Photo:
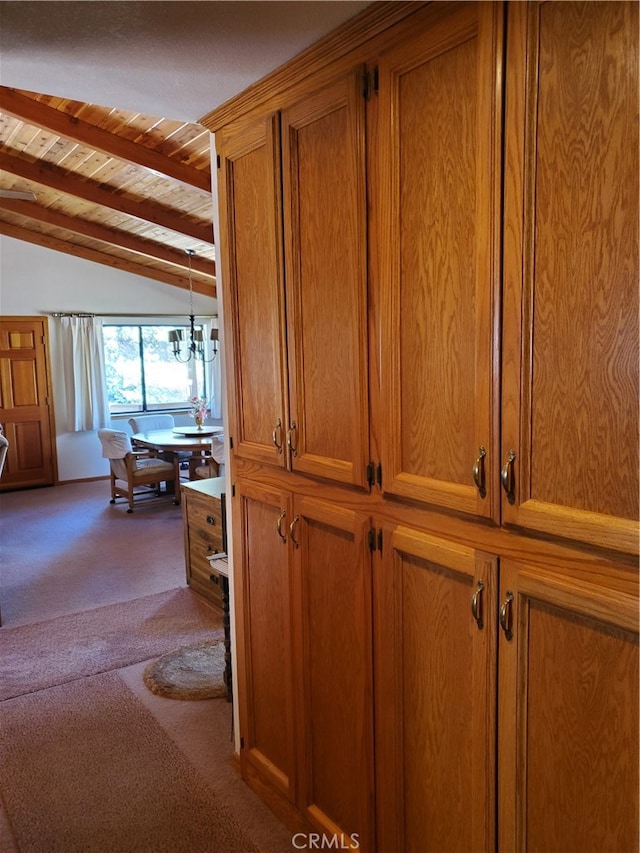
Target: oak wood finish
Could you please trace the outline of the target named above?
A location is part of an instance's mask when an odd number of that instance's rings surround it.
[[[516,499],[513,506],[503,499],[504,522],[638,554],[638,197],[638,6],[632,3],[515,4],[510,8],[507,100],[502,461],[510,450],[515,450]]]
[[[48,327],[46,318],[16,317],[0,321],[0,420],[9,445],[0,485],[0,491],[17,488],[54,485],[57,469],[53,439],[54,431],[54,419],[49,360]]]
[[[235,567],[236,617],[243,629],[238,654],[240,673],[240,731],[242,740],[241,763],[244,777],[259,778],[262,786],[267,784],[286,801],[296,801],[297,773],[293,702],[294,691],[291,598],[292,592],[290,560],[286,541],[288,526],[292,519],[291,500],[286,494],[247,483],[237,483],[235,504],[238,524],[234,524],[234,537],[243,544],[241,563]],[[285,541],[278,534],[279,520]]]
[[[367,290],[365,149],[364,144],[364,103],[360,73],[348,74],[331,86],[314,93],[282,112],[283,197],[287,291],[287,326],[289,361],[290,419],[293,469],[365,487],[368,458]]]
[[[298,729],[298,752],[301,757],[300,807],[310,823],[323,833],[348,839],[357,834],[360,849],[374,850],[373,712],[372,703],[373,681],[371,623],[371,562],[367,542],[369,522],[366,516],[311,498],[294,499],[294,523],[290,529],[289,542],[294,564],[295,645],[300,651],[295,658],[297,690],[296,707],[300,722]]]
[[[495,808],[496,642],[497,559],[406,527],[384,529],[385,547],[376,567],[376,739],[379,849],[411,851],[459,851],[495,849]],[[473,596],[477,594],[476,621],[472,613]]]
[[[513,594],[513,637],[509,642],[501,631],[500,641],[499,804],[500,850],[630,851],[638,848],[638,618],[638,598],[601,590],[525,564],[502,561],[500,601]]]
[[[415,36],[380,58],[380,157],[384,158],[381,213],[385,252],[382,256],[383,330],[382,393],[387,402],[387,422],[382,454],[385,492],[497,519],[497,364],[498,246],[500,159],[500,88],[502,13],[500,4],[464,4],[450,15],[417,31]],[[483,494],[473,485],[472,468],[482,446],[486,451]]]
[[[269,117],[243,129],[242,133],[223,134],[215,141],[221,158],[220,207],[224,271],[225,301],[234,317],[233,329],[228,339],[233,341],[227,363],[227,378],[230,391],[229,417],[235,452],[239,457],[285,467],[289,463],[284,443],[289,420],[288,403],[284,278],[282,250],[282,222],[280,180],[280,145],[277,118]]]
[[[292,413],[300,398],[343,380],[334,361],[315,358],[323,330],[312,300],[310,324],[293,285],[306,263],[315,276],[318,250],[312,229],[328,234],[320,177],[313,169],[338,134],[320,106],[359,66],[372,87],[363,109],[367,205],[367,333],[370,459],[382,463],[381,482],[366,490],[317,470],[231,453],[231,476],[243,487],[278,495],[294,527],[286,532],[291,561],[297,796],[287,800],[250,765],[244,775],[291,827],[310,826],[322,833],[358,832],[367,850],[637,849],[637,699],[638,563],[637,506],[629,500],[637,442],[636,302],[627,275],[637,276],[637,244],[626,228],[637,221],[637,201],[629,198],[638,151],[625,158],[621,139],[637,139],[637,13],[626,4],[419,3],[385,31],[373,10],[371,38],[364,27],[350,49],[336,36],[332,62],[313,64],[324,48],[275,74],[272,88],[249,91],[218,113],[222,137],[242,140],[244,132],[279,109],[283,122],[287,334]],[[584,359],[595,380],[578,389],[581,406],[561,407],[563,360],[588,351],[593,333],[595,357]],[[358,750],[371,714],[376,723],[373,744],[362,759],[374,772],[360,780],[334,763],[342,749]],[[350,644],[345,660],[360,687],[332,691],[336,635]],[[570,481],[566,506],[554,460],[563,454],[564,430],[554,434],[554,420],[590,443],[572,450],[557,470]],[[514,506],[501,496],[502,453],[516,450]],[[372,632],[372,695],[357,662],[366,649],[353,622]],[[579,233],[586,249],[572,256],[581,293],[569,290],[564,247],[578,245]],[[485,498],[474,485],[472,469],[481,443],[485,449]],[[613,275],[583,282],[590,269],[598,270],[591,244],[606,257]],[[333,415],[313,407],[313,426],[320,442]],[[367,589],[347,615],[341,595],[353,595],[360,572]],[[571,173],[568,140],[581,167],[564,199],[563,176]],[[470,600],[483,580],[482,629],[474,621]],[[515,595],[503,618],[514,633],[508,641],[498,625],[507,590]],[[348,715],[357,721],[347,748],[336,732]],[[370,796],[374,803],[354,831],[344,814],[362,809]],[[582,99],[580,74],[572,75],[570,59],[581,62],[590,93]],[[313,369],[295,372],[308,338]],[[369,522],[373,554],[357,554]],[[597,157],[612,178],[611,195],[603,189]],[[222,239],[234,246],[233,221],[228,213]],[[305,137],[309,115],[328,124]],[[297,217],[310,228],[308,237],[289,226]],[[609,415],[603,419],[598,397],[604,386]],[[502,89],[506,95],[506,137],[502,127]],[[506,204],[500,196],[504,148]],[[601,498],[593,486],[597,477],[607,481]],[[251,632],[246,619],[239,627],[241,643]],[[575,358],[567,374],[580,384]],[[353,789],[339,795],[344,774]],[[313,760],[325,754],[331,771]],[[585,458],[597,447],[603,459]],[[620,475],[621,495],[611,486]]]

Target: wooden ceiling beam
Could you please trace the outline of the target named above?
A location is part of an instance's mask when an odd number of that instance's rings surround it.
[[[0,220],[0,234],[84,259],[137,275],[144,278],[151,279],[183,289],[188,289],[188,278],[173,275],[162,270],[155,269],[78,245],[65,242],[49,236],[18,227]],[[204,282],[193,277],[193,291],[206,296],[216,297],[216,287],[208,282]]]
[[[140,238],[131,233],[105,227],[97,223],[70,216],[40,205],[36,202],[11,199],[2,199],[2,210],[22,216],[54,227],[59,228],[127,250],[148,259],[160,261],[177,267],[184,271],[189,268],[185,253],[152,241]],[[198,273],[215,280],[215,263],[206,258],[196,255],[192,257],[192,269],[194,274]]]
[[[0,91],[0,111],[13,116],[37,128],[43,128],[92,149],[187,185],[211,193],[211,175],[209,171],[199,170],[181,162],[167,157],[157,152],[74,117],[22,94],[12,88],[1,86]]]
[[[92,182],[80,180],[72,174],[47,164],[29,161],[0,151],[0,169],[14,175],[86,201],[156,225],[213,245],[213,230],[211,225],[199,225],[177,218],[174,212],[160,206],[151,206],[130,200],[125,196],[103,188]]]

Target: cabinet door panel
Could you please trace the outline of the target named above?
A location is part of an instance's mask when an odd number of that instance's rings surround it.
[[[301,649],[297,666],[302,740],[299,752],[304,756],[301,785],[301,805],[310,821],[322,832],[357,836],[362,849],[373,850],[373,745],[370,554],[365,536],[370,526],[362,515],[312,499],[295,499],[295,517],[299,517],[292,538],[300,544],[295,550],[296,582],[299,619],[296,647]]]
[[[562,579],[534,568],[501,562],[501,601],[513,594],[511,622],[513,627],[513,639],[500,638],[499,804],[501,833],[500,850],[582,851],[638,850],[638,599]]]
[[[233,451],[238,457],[285,467],[287,462],[283,447],[287,416],[286,356],[281,220],[279,132],[276,118],[270,118],[234,134],[221,133],[215,140],[222,157],[220,187],[221,257],[224,264],[225,320],[233,346],[227,348],[230,401],[229,407],[230,433],[234,440]]]
[[[460,546],[403,527],[385,533],[384,558],[376,565],[375,588],[376,610],[376,734],[378,821],[381,849],[412,852],[488,850],[494,847],[495,797],[495,732],[497,560]],[[481,585],[476,613],[483,627],[473,619],[472,596],[478,592]]]
[[[505,286],[503,381],[504,408],[503,461],[514,451],[515,503],[503,502],[504,521],[613,548],[637,552],[638,546],[638,157],[638,7],[635,3],[577,3],[514,4],[509,20],[508,49]]]
[[[382,395],[389,413],[382,447],[384,491],[497,520],[497,372],[497,297],[499,285],[500,87],[502,5],[473,3],[443,17],[437,3],[431,12],[437,19],[396,50],[380,58],[379,151],[382,192],[380,207],[387,253],[380,255],[383,307]],[[484,481],[477,489],[472,472],[481,447],[485,449],[479,467],[484,469]]]
[[[238,625],[238,637],[242,637],[242,645],[238,652],[241,719],[240,723],[244,746],[241,753],[242,761],[251,763],[264,778],[291,801],[295,800],[295,743],[292,698],[292,652],[288,548],[278,535],[278,521],[284,511],[280,527],[290,521],[289,496],[256,485],[239,482],[236,487],[236,498],[240,506],[237,530],[239,539],[237,553],[242,555],[241,567],[236,568],[242,581],[236,585],[236,609]]]
[[[364,102],[355,73],[282,113],[283,180],[287,285],[287,307],[290,369],[291,421],[296,423],[292,467],[298,471],[365,486],[368,450],[367,289],[365,152],[364,148]]]

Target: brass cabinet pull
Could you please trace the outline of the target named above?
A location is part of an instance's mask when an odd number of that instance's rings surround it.
[[[483,630],[482,603],[482,595],[484,587],[484,584],[482,580],[478,580],[476,589],[472,597],[471,604],[471,609],[472,615],[477,625],[478,629]]]
[[[290,451],[293,456],[297,455],[297,448],[293,442],[293,435],[297,429],[297,425],[295,421],[292,421],[289,429],[287,432],[287,445]]]
[[[289,527],[289,535],[295,547],[295,548],[299,548],[299,542],[295,539],[294,534],[295,527],[301,516],[296,515]]]
[[[283,451],[282,436],[282,423],[279,417],[272,432],[272,441],[277,450],[280,455]]]
[[[478,456],[473,467],[473,477],[476,487],[481,498],[486,497],[485,476],[485,467],[484,460],[486,456],[486,450],[484,446],[479,446]]]
[[[283,534],[282,529],[282,522],[286,516],[286,510],[282,510],[276,524],[278,536],[283,543],[287,543],[287,537]]]
[[[507,640],[509,641],[513,638],[512,627],[512,604],[514,597],[513,593],[511,591],[507,591],[505,600],[500,609],[499,622]]]
[[[511,448],[507,455],[507,459],[501,473],[501,482],[508,501],[512,505],[515,501],[515,484],[514,467],[515,453]]]

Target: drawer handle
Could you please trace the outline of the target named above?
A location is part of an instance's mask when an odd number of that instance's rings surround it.
[[[216,518],[214,516],[208,515],[206,518],[206,522],[211,525],[215,525],[217,522]]]

